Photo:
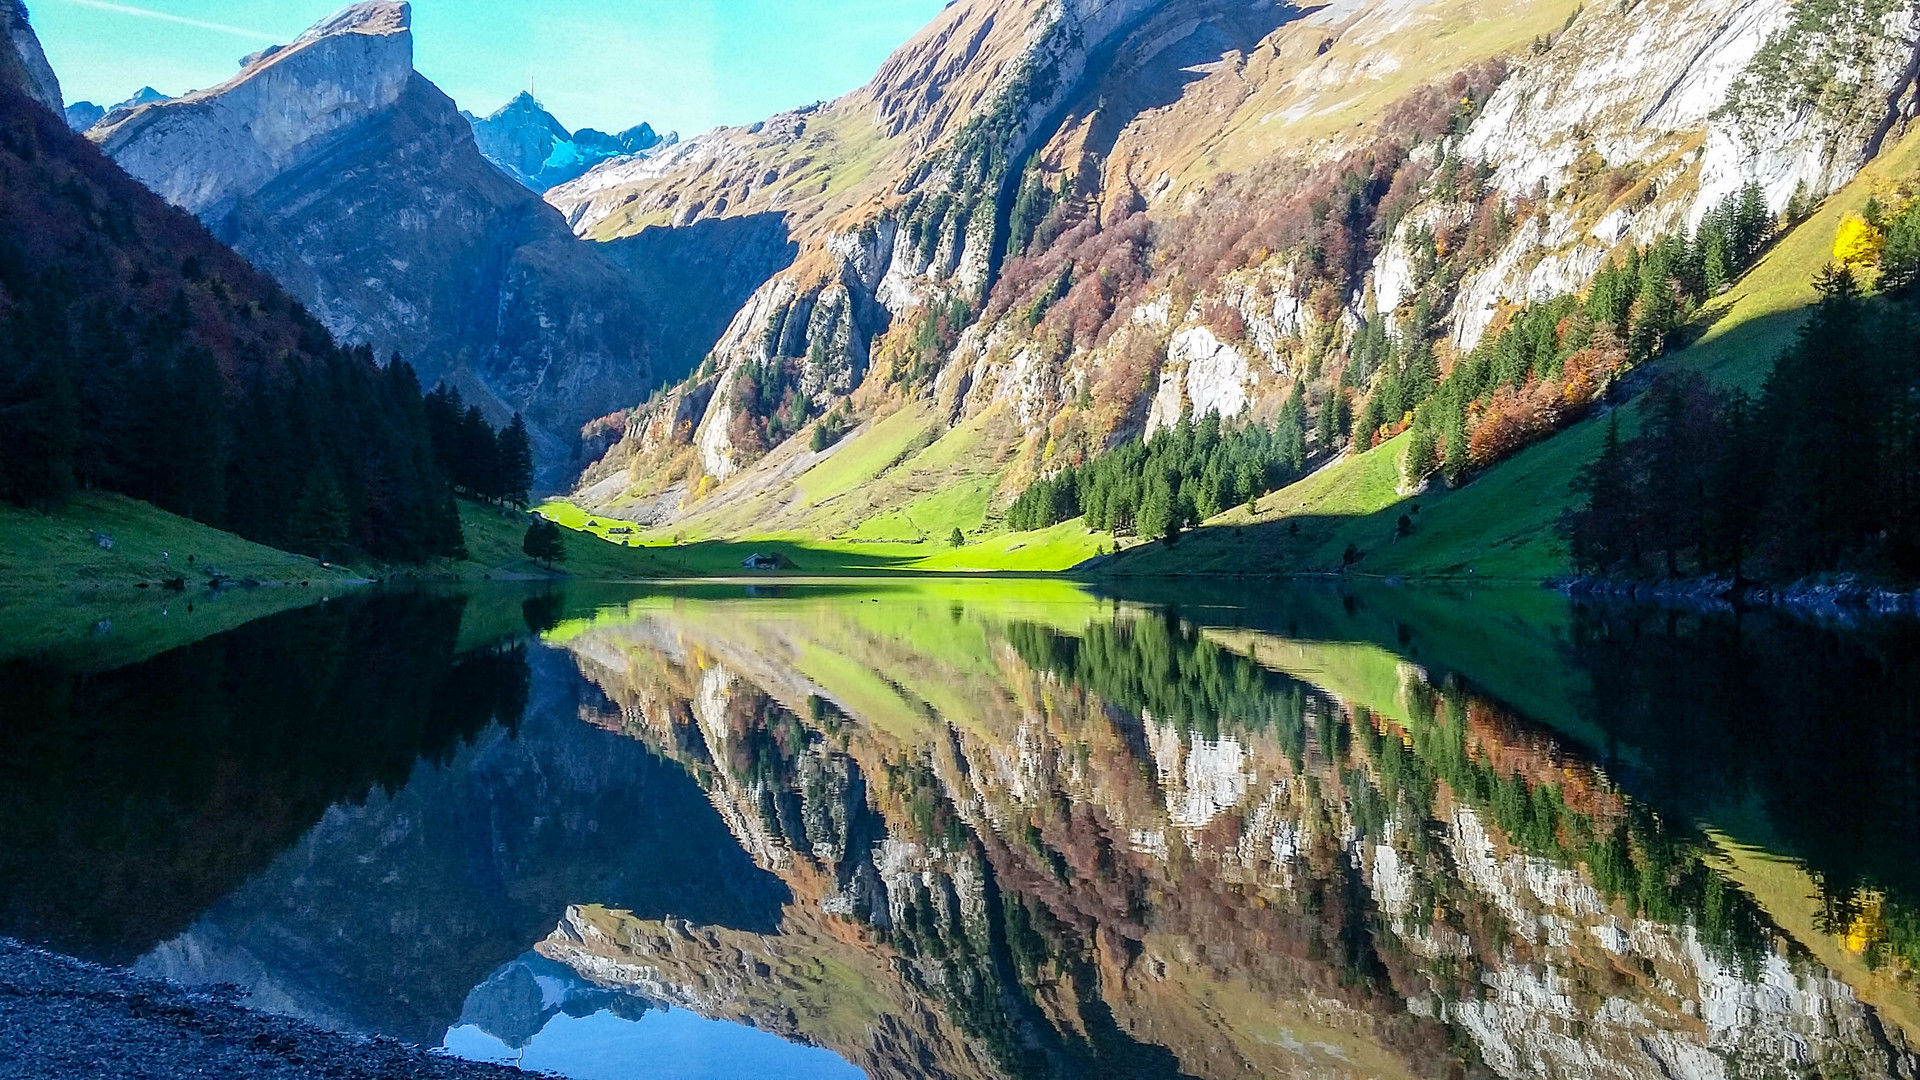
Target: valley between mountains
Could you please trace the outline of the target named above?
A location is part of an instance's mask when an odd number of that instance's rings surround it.
[[[95,189],[46,244],[13,244],[0,312],[17,332],[7,360],[8,496],[42,514],[79,488],[114,491],[252,541],[336,563],[443,575],[547,574],[556,563],[516,552],[522,503],[569,528],[573,572],[646,577],[737,569],[748,554],[797,571],[920,569],[1248,575],[1335,573],[1539,582],[1575,574],[1790,582],[1843,573],[1898,584],[1920,571],[1916,366],[1846,358],[1910,354],[1920,146],[1907,133],[1920,102],[1920,6],[1901,0],[1332,0],[958,0],[892,56],[863,88],[746,125],[700,133],[571,131],[527,93],[483,118],[416,72],[410,6],[367,0],[243,61],[228,82],[174,99],[146,91],[115,107],[65,103],[19,3],[9,0],[6,68],[14,129],[40,124],[20,169],[52,153],[138,182]],[[232,418],[206,447],[121,422],[149,365],[173,395]],[[358,391],[326,390],[390,449],[360,460],[307,389],[315,362]],[[256,477],[252,441],[274,411],[318,426],[275,447],[276,476]],[[1669,459],[1703,461],[1688,499],[1668,498]],[[1816,355],[1809,317],[1847,354]],[[172,338],[153,329],[184,302],[186,327]],[[32,177],[72,205],[72,178]],[[55,271],[96,285],[50,289]]]

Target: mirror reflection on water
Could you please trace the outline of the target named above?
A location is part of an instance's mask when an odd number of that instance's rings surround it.
[[[1059,582],[929,581],[912,583],[362,593],[270,617],[113,668],[73,653],[0,662],[0,933],[193,984],[238,984],[257,1007],[566,1076],[906,1078],[1337,1076],[1915,1076],[1920,964],[1920,628],[1900,621],[1844,629],[1779,619],[1572,606],[1547,592],[1440,594],[1409,589],[1172,584],[1103,596]]]

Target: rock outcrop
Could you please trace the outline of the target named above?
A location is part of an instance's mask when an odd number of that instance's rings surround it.
[[[645,396],[659,381],[684,372],[654,370],[642,282],[632,270],[572,235],[557,213],[485,160],[455,104],[413,69],[409,6],[389,0],[370,0],[345,9],[288,44],[248,56],[237,76],[218,87],[109,116],[88,135],[144,184],[193,214],[306,303],[339,338],[405,355],[430,383],[446,379],[501,418],[523,410],[533,426],[544,478],[555,483],[570,460],[581,424]]]
[[[0,52],[0,78],[22,90],[30,98],[58,114],[64,113],[64,98],[58,81],[31,26],[27,10],[21,0],[0,0],[0,38],[4,38]]]

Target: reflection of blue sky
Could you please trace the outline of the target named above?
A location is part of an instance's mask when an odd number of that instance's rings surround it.
[[[579,1019],[561,1013],[552,1017],[521,1053],[471,1024],[455,1027],[446,1035],[446,1051],[464,1059],[515,1064],[530,1071],[553,1072],[579,1080],[860,1080],[865,1074],[830,1051],[793,1044],[769,1033],[733,1023],[708,1020],[684,1009],[651,1010],[634,1022],[604,1011]]]

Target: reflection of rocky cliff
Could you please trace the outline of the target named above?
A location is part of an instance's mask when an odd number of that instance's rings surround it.
[[[532,952],[507,962],[468,994],[457,1023],[474,1027],[513,1049],[524,1049],[557,1014],[579,1018],[607,1011],[628,1020],[637,1020],[649,1010],[651,1002],[634,994],[608,989],[587,981],[573,969]]]
[[[260,1004],[354,1030],[381,1032],[432,1045],[465,1010],[470,992],[551,930],[572,903],[601,903],[653,917],[678,915],[707,924],[771,931],[786,890],[742,856],[686,774],[632,740],[610,736],[576,720],[584,687],[561,656],[535,653],[533,699],[516,735],[496,726],[440,767],[421,765],[404,785],[361,806],[336,806],[305,838],[184,933],[146,956],[143,969],[193,982],[235,982],[251,988]]]
[[[571,638],[568,648],[615,706],[599,718],[686,764],[753,858],[792,886],[779,934],[753,934],[577,907],[539,950],[593,980],[825,1044],[876,1075],[1450,1075],[1656,1077],[1913,1074],[1907,1042],[1710,868],[1706,847],[1641,810],[1599,775],[1498,709],[1376,653],[1360,653],[1381,700],[1343,701],[1277,672],[1351,668],[1355,658],[1256,634],[1223,641],[1160,617],[1095,615],[1071,626],[884,599],[878,607],[802,602],[649,610]]]

